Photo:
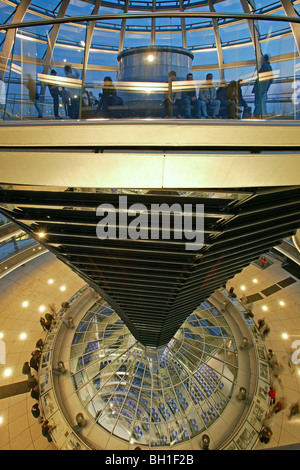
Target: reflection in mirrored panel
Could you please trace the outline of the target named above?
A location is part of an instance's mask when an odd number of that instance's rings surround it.
[[[76,330],[72,343],[70,360],[73,384],[82,403],[92,418],[109,433],[132,444],[151,446],[170,446],[191,439],[206,429],[217,420],[230,400],[237,377],[238,363],[237,348],[231,331],[223,316],[209,301],[202,303],[181,327],[165,348],[146,348],[136,341],[125,325],[107,304],[94,304],[85,315]]]

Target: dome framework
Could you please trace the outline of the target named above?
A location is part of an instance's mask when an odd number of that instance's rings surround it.
[[[0,33],[0,74],[9,84],[8,95],[20,95],[24,101],[24,84],[28,73],[40,80],[46,103],[49,95],[46,79],[53,68],[59,76],[63,76],[66,63],[79,72],[81,90],[86,89],[97,97],[106,75],[110,75],[113,80],[119,80],[118,53],[140,46],[180,47],[194,54],[191,70],[197,85],[202,84],[208,71],[213,73],[215,83],[224,84],[234,80],[241,80],[244,94],[252,100],[251,90],[259,68],[262,54],[268,54],[274,71],[272,109],[275,113],[292,114],[292,106],[286,103],[291,100],[297,80],[300,44],[299,1],[283,0],[275,2],[267,2],[239,0],[229,1],[169,2],[121,2],[89,1],[75,2],[71,0],[48,2],[46,8],[43,2],[36,0],[23,0],[13,7],[12,2],[3,2],[0,18],[3,28]],[[28,117],[28,111],[24,104],[20,113],[22,118]],[[168,66],[172,70],[172,60]]]

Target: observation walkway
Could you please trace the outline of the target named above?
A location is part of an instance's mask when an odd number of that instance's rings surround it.
[[[170,119],[166,120],[138,120],[60,121],[0,122],[0,154],[2,183],[61,187],[106,188],[133,188],[140,189],[153,188],[166,189],[179,188],[192,190],[198,188],[237,188],[293,186],[299,184],[300,164],[300,138],[297,121],[291,122],[208,120],[203,121]]]

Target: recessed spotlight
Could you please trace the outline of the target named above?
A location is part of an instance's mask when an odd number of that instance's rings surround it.
[[[60,287],[61,292],[62,291],[65,291],[66,290],[66,286],[64,285]]]
[[[246,288],[243,284],[241,287],[242,292],[243,291],[247,289]]]
[[[24,333],[21,333],[19,337],[21,341],[22,340],[25,340],[27,338],[27,334],[23,332]]]
[[[1,331],[0,334],[0,339],[3,339],[4,335]]]
[[[12,369],[8,368],[7,367],[4,371],[3,375],[5,376],[3,377],[10,377],[12,374]]]
[[[38,232],[37,234],[40,238],[44,238],[46,234],[44,233],[46,232],[40,231],[42,232]]]
[[[255,277],[253,280],[253,284],[254,282],[256,284],[258,281]]]
[[[29,302],[28,301],[24,301],[22,304],[22,307],[26,308],[27,306],[28,308]]]
[[[288,334],[287,333],[283,333],[282,336],[283,339],[287,339],[288,338]]]
[[[50,285],[53,284],[54,280],[53,279],[49,279],[48,281],[48,285],[49,283]]]
[[[268,307],[264,305],[263,307],[262,305],[262,310],[267,311],[268,309]]]
[[[0,426],[3,422],[3,418],[4,417],[0,416]]]
[[[44,307],[43,305],[39,307],[39,310],[41,313],[45,311],[46,307],[45,309],[45,305]]]
[[[285,304],[285,302],[283,301],[279,301],[279,304],[282,306],[286,305]]]

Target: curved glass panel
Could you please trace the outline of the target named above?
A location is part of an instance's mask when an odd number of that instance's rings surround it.
[[[125,325],[108,305],[95,304],[85,315],[75,332],[71,348],[70,367],[74,386],[81,401],[88,412],[96,422],[108,432],[133,444],[152,446],[166,446],[189,440],[212,425],[219,417],[229,401],[236,381],[238,366],[237,349],[233,335],[222,314],[210,302],[204,302],[186,321],[166,347],[159,349],[145,348],[135,340]]]
[[[192,118],[247,119],[252,118],[275,119],[298,119],[299,113],[298,99],[300,28],[297,2],[257,2],[253,5],[239,0],[221,1],[169,2],[134,2],[98,1],[92,2],[70,0],[43,2],[18,2],[15,7],[0,1],[0,22],[5,25],[14,21],[23,24],[16,30],[0,30],[1,118],[11,120],[52,119],[153,118]],[[148,61],[148,74],[136,75],[136,68],[141,66],[140,47],[149,48],[143,59]],[[119,60],[120,54],[129,50],[135,57],[134,67],[128,62],[125,75],[123,61]],[[263,59],[267,54],[272,78],[268,81],[260,71]],[[63,22],[56,25],[49,24],[25,26],[27,21],[52,21],[56,18],[63,18]],[[86,15],[120,15],[120,17],[102,18],[85,20]],[[191,61],[182,64],[182,50],[193,55]],[[72,16],[82,17],[81,21],[64,22]],[[209,97],[203,98],[202,88],[210,88]],[[230,14],[249,15],[242,18],[221,16]],[[251,19],[251,13],[263,15],[261,19]],[[213,74],[213,82],[208,84],[206,78],[208,74]],[[28,87],[28,74],[32,76],[31,92]],[[293,22],[283,21],[286,16],[293,17]],[[169,74],[172,70],[176,75],[170,80]],[[71,72],[66,73],[65,66],[71,67]],[[199,13],[208,15],[204,17],[195,16]],[[169,47],[169,55],[162,49]],[[273,15],[272,20],[267,20],[267,15]],[[161,11],[168,16],[158,16]],[[144,89],[141,82],[148,82]]]

